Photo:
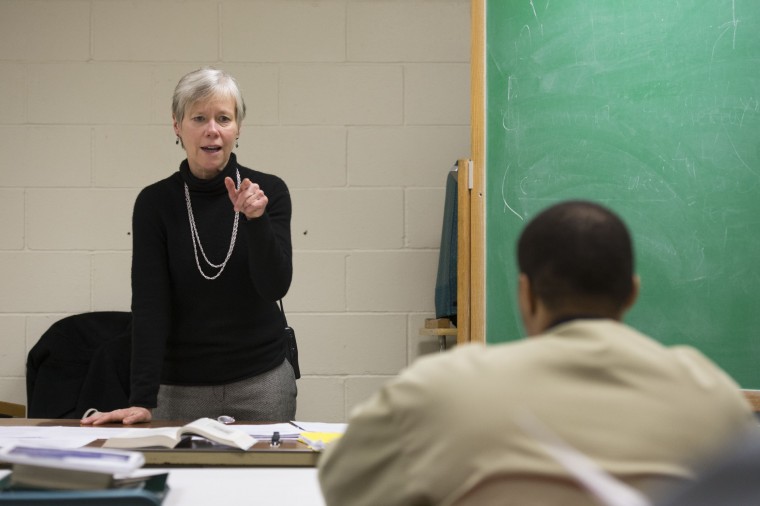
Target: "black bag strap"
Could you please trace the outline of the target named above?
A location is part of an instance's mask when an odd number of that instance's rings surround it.
[[[293,369],[295,379],[299,379],[301,376],[298,358],[298,352],[296,338],[294,330],[288,325],[282,300],[280,298],[279,303],[280,308],[285,324],[284,333],[286,358],[290,363]]]
[[[287,317],[286,317],[283,303],[281,298],[278,302],[285,324],[286,327],[288,327]]]

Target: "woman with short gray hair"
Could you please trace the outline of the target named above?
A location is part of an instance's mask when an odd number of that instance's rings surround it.
[[[175,173],[143,189],[136,199],[133,216],[132,298],[133,322],[130,407],[84,417],[84,424],[119,422],[129,424],[157,419],[188,420],[204,417],[230,416],[239,420],[276,422],[294,420],[297,394],[293,368],[285,358],[284,317],[276,302],[286,295],[292,279],[291,202],[288,187],[279,177],[240,166],[234,153],[246,109],[237,81],[223,70],[206,67],[183,76],[176,86],[172,103],[173,126],[177,143],[184,149],[186,157]]]

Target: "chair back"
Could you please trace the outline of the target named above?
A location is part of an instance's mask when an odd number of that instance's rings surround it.
[[[26,409],[24,405],[10,402],[0,401],[0,418],[22,418],[26,416]]]
[[[90,408],[106,411],[126,407],[129,399],[131,340],[131,312],[102,311],[73,315],[55,322],[40,338],[27,355],[26,369],[27,405],[28,417],[49,419],[68,418],[80,418]]]
[[[571,478],[530,475],[511,475],[495,475],[482,480],[456,501],[451,506],[599,506],[599,501],[579,483]],[[656,476],[652,475],[623,480],[628,485],[642,492],[649,497],[657,497],[664,491],[683,484],[685,480],[669,476]]]

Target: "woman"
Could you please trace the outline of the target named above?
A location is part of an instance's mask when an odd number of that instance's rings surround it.
[[[284,319],[276,302],[286,294],[292,278],[292,254],[290,230],[291,204],[288,188],[280,178],[239,166],[234,153],[246,108],[236,81],[227,72],[205,67],[185,75],[176,86],[172,103],[174,131],[187,156],[175,174],[143,189],[136,199],[133,217],[132,299],[133,322],[130,407],[86,417],[81,423],[97,425],[112,422],[134,423],[160,419],[185,420],[226,415],[245,421],[287,421],[295,418],[296,388],[293,370],[284,355]]]

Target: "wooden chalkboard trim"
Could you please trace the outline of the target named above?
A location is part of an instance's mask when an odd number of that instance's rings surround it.
[[[760,390],[743,390],[744,395],[752,406],[755,412],[760,412]]]
[[[457,239],[457,343],[462,344],[470,341],[471,302],[471,246],[472,246],[470,225],[471,215],[471,199],[469,187],[469,175],[471,168],[470,160],[462,159],[457,162],[458,167],[457,176],[458,198],[457,206],[458,210]]]
[[[484,192],[485,176],[485,96],[486,92],[485,79],[485,0],[473,0],[471,6],[471,126],[472,174],[471,178],[473,186],[470,192],[470,267],[469,271],[470,281],[470,326],[468,341],[485,342],[485,300],[486,296],[485,273],[485,196]]]

